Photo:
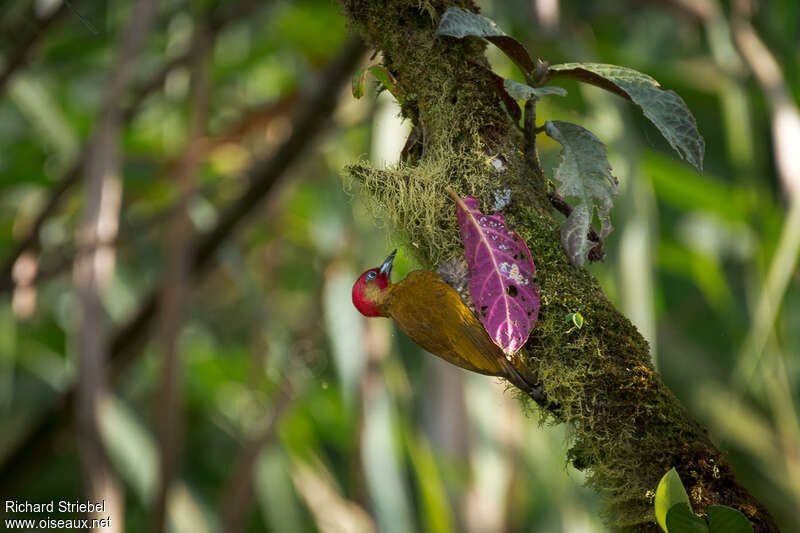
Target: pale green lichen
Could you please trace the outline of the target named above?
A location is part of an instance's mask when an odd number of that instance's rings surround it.
[[[481,196],[493,186],[486,170],[484,159],[460,157],[444,153],[437,157],[426,158],[412,168],[403,165],[381,170],[373,168],[365,162],[346,167],[346,178],[358,182],[361,195],[372,215],[387,223],[396,241],[406,246],[423,268],[431,269],[461,252],[455,206],[446,191],[448,185],[463,195]]]

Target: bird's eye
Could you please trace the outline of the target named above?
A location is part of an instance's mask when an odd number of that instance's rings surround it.
[[[377,277],[377,273],[375,271],[371,271],[367,273],[366,278],[368,280],[373,280]]]

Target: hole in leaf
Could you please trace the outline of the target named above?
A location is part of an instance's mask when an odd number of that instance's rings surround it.
[[[513,297],[517,297],[518,293],[517,287],[513,285],[509,285],[506,289],[507,294],[513,298]]]
[[[487,316],[486,311],[488,308],[488,306],[481,306],[480,311],[481,316],[484,318]]]

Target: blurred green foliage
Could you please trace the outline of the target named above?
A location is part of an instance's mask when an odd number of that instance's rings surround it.
[[[603,531],[595,495],[581,486],[583,474],[565,465],[565,433],[562,427],[539,427],[535,413],[524,413],[500,383],[452,368],[427,355],[382,320],[365,321],[349,303],[349,285],[362,270],[376,265],[391,247],[386,226],[368,216],[356,189],[344,189],[339,169],[360,157],[396,162],[406,132],[391,98],[368,80],[365,98],[357,101],[343,87],[333,126],[289,171],[258,212],[218,250],[214,268],[193,287],[180,337],[185,433],[177,483],[169,498],[169,515],[174,531],[218,531],[231,505],[224,494],[244,453],[277,415],[277,433],[262,445],[251,470],[254,499],[240,504],[248,531],[374,531]],[[681,163],[637,109],[602,90],[564,81],[569,97],[540,101],[539,117],[581,123],[607,144],[620,189],[605,263],[589,266],[612,298],[650,339],[654,359],[666,383],[726,450],[742,482],[769,507],[786,531],[800,530],[800,436],[796,413],[800,372],[800,278],[795,270],[752,379],[736,387],[731,378],[756,317],[753,312],[781,235],[787,204],[772,162],[769,103],[737,59],[723,19],[705,25],[670,2],[483,2],[483,11],[536,55],[551,62],[598,61],[627,66],[649,74],[685,98],[707,143],[704,175]],[[130,10],[129,2],[77,2],[48,32],[24,68],[10,80],[0,101],[0,261],[10,253],[68,167],[75,161],[92,128],[119,32]],[[34,260],[40,277],[27,293],[18,287],[0,296],[0,456],[4,455],[76,376],[75,300],[70,273],[83,194],[77,186],[39,231],[43,250]],[[212,48],[210,134],[220,135],[246,120],[261,106],[287,101],[309,84],[347,38],[346,23],[330,0],[273,1],[222,27]],[[189,117],[190,75],[181,65],[150,95],[124,132],[124,190],[115,278],[104,299],[114,325],[125,324],[163,273],[166,222],[179,192],[168,165],[185,149]],[[104,414],[105,437],[126,489],[126,525],[130,531],[147,531],[158,479],[157,386],[161,371],[160,348],[151,342],[141,359],[115,383],[113,401]],[[292,127],[284,111],[209,151],[196,176],[190,215],[197,231],[204,232],[245,185],[244,171],[253,160],[270,155]],[[159,4],[158,24],[136,66],[136,80],[143,81],[189,46],[199,13],[222,12],[236,2],[170,0]],[[80,498],[80,473],[74,434],[68,432],[18,485],[11,497],[39,501]],[[780,64],[796,101],[800,96],[800,6],[788,0],[759,5],[752,22]],[[27,0],[16,0],[0,11],[3,36],[30,25]],[[496,72],[507,78],[522,79],[508,59],[490,46],[486,51]],[[559,145],[542,137],[542,158],[547,170],[557,162]],[[395,276],[415,268],[401,249]],[[0,57],[7,58],[16,40],[0,39]],[[274,414],[277,397],[288,389],[288,406]]]

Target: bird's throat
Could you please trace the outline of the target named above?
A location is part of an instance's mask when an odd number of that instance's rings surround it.
[[[381,311],[381,316],[388,317],[389,315],[387,311],[389,301],[392,287],[392,285],[382,289],[376,283],[370,283],[365,286],[364,295],[367,300],[375,304],[375,306]]]

